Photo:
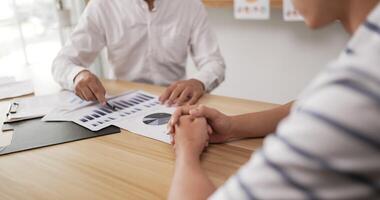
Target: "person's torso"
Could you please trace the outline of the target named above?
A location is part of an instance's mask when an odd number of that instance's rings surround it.
[[[192,15],[197,9],[198,3],[194,0],[156,0],[154,10],[150,11],[147,4],[144,0],[109,0],[102,2],[103,6],[101,16],[104,20],[102,24],[105,34],[108,61],[111,63],[111,73],[114,78],[145,82],[163,85],[167,85],[174,81],[184,78],[186,70],[186,64],[192,26],[194,17]]]
[[[307,177],[299,179],[311,193],[323,199],[360,199],[379,198],[380,164],[379,158],[380,140],[379,132],[380,128],[380,3],[357,31],[348,44],[347,48],[336,61],[332,62],[312,83],[303,93],[293,108],[291,114],[278,128],[279,136],[292,145],[290,152],[299,151],[295,155],[302,158],[299,162],[311,161],[314,170],[310,173],[300,173],[296,176]],[[331,184],[330,188],[317,186]]]
[[[330,64],[328,68],[322,71],[295,103],[290,114],[278,125],[276,133],[266,137],[263,146],[239,172],[211,199],[233,199],[285,199],[380,199],[380,162],[379,158],[380,142],[380,3],[349,42],[348,49],[335,61]]]

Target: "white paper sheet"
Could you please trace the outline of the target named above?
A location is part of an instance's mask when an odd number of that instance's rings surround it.
[[[66,91],[64,93],[60,95],[61,100],[59,104],[49,111],[42,119],[42,121],[72,121],[72,119],[70,115],[68,115],[68,113],[89,105],[95,104],[94,102],[88,101],[83,100],[72,92]]]
[[[127,120],[131,119],[146,110],[152,109],[159,105],[158,97],[141,91],[134,92],[119,96],[108,100],[108,103],[116,107],[116,111],[111,110],[107,107],[102,106],[98,104],[85,107],[68,113],[68,114],[73,121],[91,130],[96,131],[115,124],[115,122],[122,119]]]
[[[30,81],[20,81],[16,82],[7,83],[0,85],[0,99],[3,99],[16,97],[25,95],[33,93],[34,91],[33,83]]]
[[[146,110],[133,117],[129,119],[122,119],[114,123],[114,125],[127,130],[133,133],[164,142],[170,144],[171,140],[169,135],[167,135],[167,124],[171,116],[175,110],[175,108],[170,108],[160,105],[159,105],[151,109]]]
[[[170,142],[170,137],[166,133],[166,125],[175,109],[176,108],[170,108],[160,105],[157,96],[141,91],[133,91],[117,96],[109,98],[108,103],[116,107],[116,111],[96,103],[92,103],[80,106],[74,109],[61,108],[55,109],[43,118],[44,121],[72,121],[90,130],[95,131],[102,129],[109,126],[114,125],[134,133],[148,137],[168,143]],[[147,115],[156,114],[152,116]]]
[[[0,132],[0,152],[12,143],[13,133],[13,131],[9,131],[5,132]]]
[[[234,0],[234,14],[236,19],[255,19],[262,20],[269,19],[270,17],[270,1],[268,0]]]
[[[72,92],[68,91],[64,91],[57,94],[38,96],[29,97],[21,99],[18,99],[12,102],[18,104],[17,112],[8,116],[8,121],[16,121],[20,120],[33,118],[40,117],[44,116],[57,107],[67,107],[72,108],[79,103],[76,102],[83,102]]]
[[[4,77],[0,77],[0,86],[4,84],[13,83],[11,82],[16,82],[15,78],[14,77],[10,77],[6,76]]]

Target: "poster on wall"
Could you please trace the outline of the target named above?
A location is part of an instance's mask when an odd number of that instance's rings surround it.
[[[234,0],[234,14],[236,19],[245,19],[262,20],[269,19],[270,17],[270,1],[268,0]]]
[[[303,18],[295,8],[292,2],[292,0],[283,0],[283,16],[285,21],[301,21],[305,20]]]

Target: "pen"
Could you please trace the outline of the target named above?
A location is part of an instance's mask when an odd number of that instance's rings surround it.
[[[106,103],[106,104],[111,110],[116,111],[116,107],[112,105],[107,102]]]

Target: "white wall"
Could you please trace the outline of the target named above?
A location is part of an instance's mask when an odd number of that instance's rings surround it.
[[[325,65],[338,55],[348,40],[348,36],[339,24],[335,24],[321,30],[315,31],[310,30],[305,26],[303,22],[283,22],[281,10],[272,10],[272,15],[270,20],[266,21],[247,21],[235,20],[233,17],[232,9],[214,9],[208,9],[210,21],[217,35],[221,49],[227,63],[226,79],[224,83],[213,92],[214,94],[279,103],[284,103],[297,97],[300,92]],[[188,73],[193,73],[195,69],[191,63],[188,68]]]

